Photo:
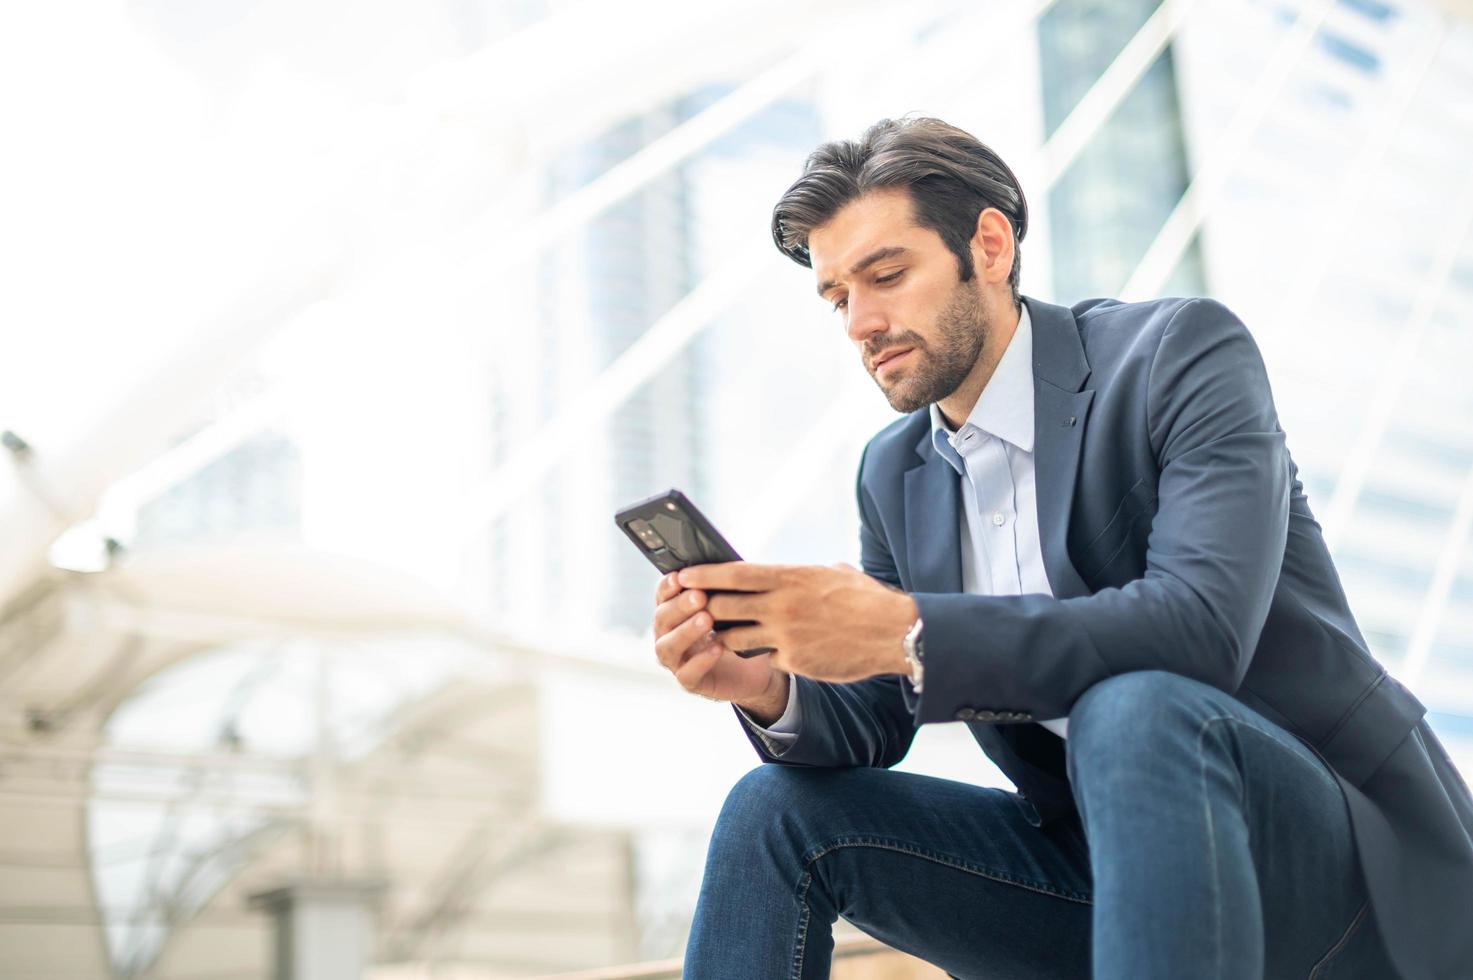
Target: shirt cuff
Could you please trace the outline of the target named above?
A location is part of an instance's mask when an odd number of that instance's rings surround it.
[[[790,677],[788,702],[783,713],[770,727],[763,727],[758,723],[743,709],[738,706],[737,711],[750,729],[760,737],[776,754],[779,749],[784,749],[796,742],[801,722],[801,706],[798,694],[798,682],[796,677]]]

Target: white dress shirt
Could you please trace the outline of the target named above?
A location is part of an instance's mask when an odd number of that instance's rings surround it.
[[[1044,566],[1039,533],[1034,468],[1034,390],[1031,319],[1025,304],[1013,337],[965,423],[953,432],[934,403],[930,407],[933,444],[938,454],[957,470],[961,503],[959,521],[963,591],[985,595],[1053,594]],[[795,742],[802,721],[796,683],[792,683],[785,713],[770,727],[763,728],[746,716],[753,729],[779,747]],[[1067,717],[1039,722],[1061,737],[1067,737]]]

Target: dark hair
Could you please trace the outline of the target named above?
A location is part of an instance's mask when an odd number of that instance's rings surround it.
[[[1014,257],[1008,280],[1014,305],[1019,304],[1020,244],[1029,225],[1026,201],[1016,176],[994,151],[966,132],[932,117],[912,117],[899,120],[883,119],[867,129],[858,142],[843,139],[823,144],[808,157],[802,174],[781,197],[773,210],[772,233],[777,247],[801,266],[812,267],[807,241],[812,230],[827,222],[845,205],[871,191],[884,188],[907,188],[917,223],[936,232],[958,260],[960,280],[969,281],[974,271],[969,244],[981,212],[991,206],[1007,216],[1014,234]]]

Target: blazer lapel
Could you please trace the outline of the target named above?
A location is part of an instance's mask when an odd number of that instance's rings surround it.
[[[1065,598],[1086,595],[1091,592],[1070,560],[1067,549],[1067,532],[1075,492],[1080,452],[1094,390],[1083,388],[1091,373],[1071,310],[1025,297],[1032,321],[1035,388],[1035,482],[1041,547],[1047,575],[1055,597]]]
[[[960,539],[959,475],[931,446],[931,431],[928,424],[915,448],[925,462],[908,470],[904,476],[906,551],[910,581],[904,584],[909,592],[954,593],[962,591]]]

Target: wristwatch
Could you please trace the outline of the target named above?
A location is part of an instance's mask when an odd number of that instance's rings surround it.
[[[923,623],[919,616],[903,638],[902,645],[905,658],[911,670],[911,679],[914,690],[917,694],[922,691],[923,675],[923,648],[921,638]]]

